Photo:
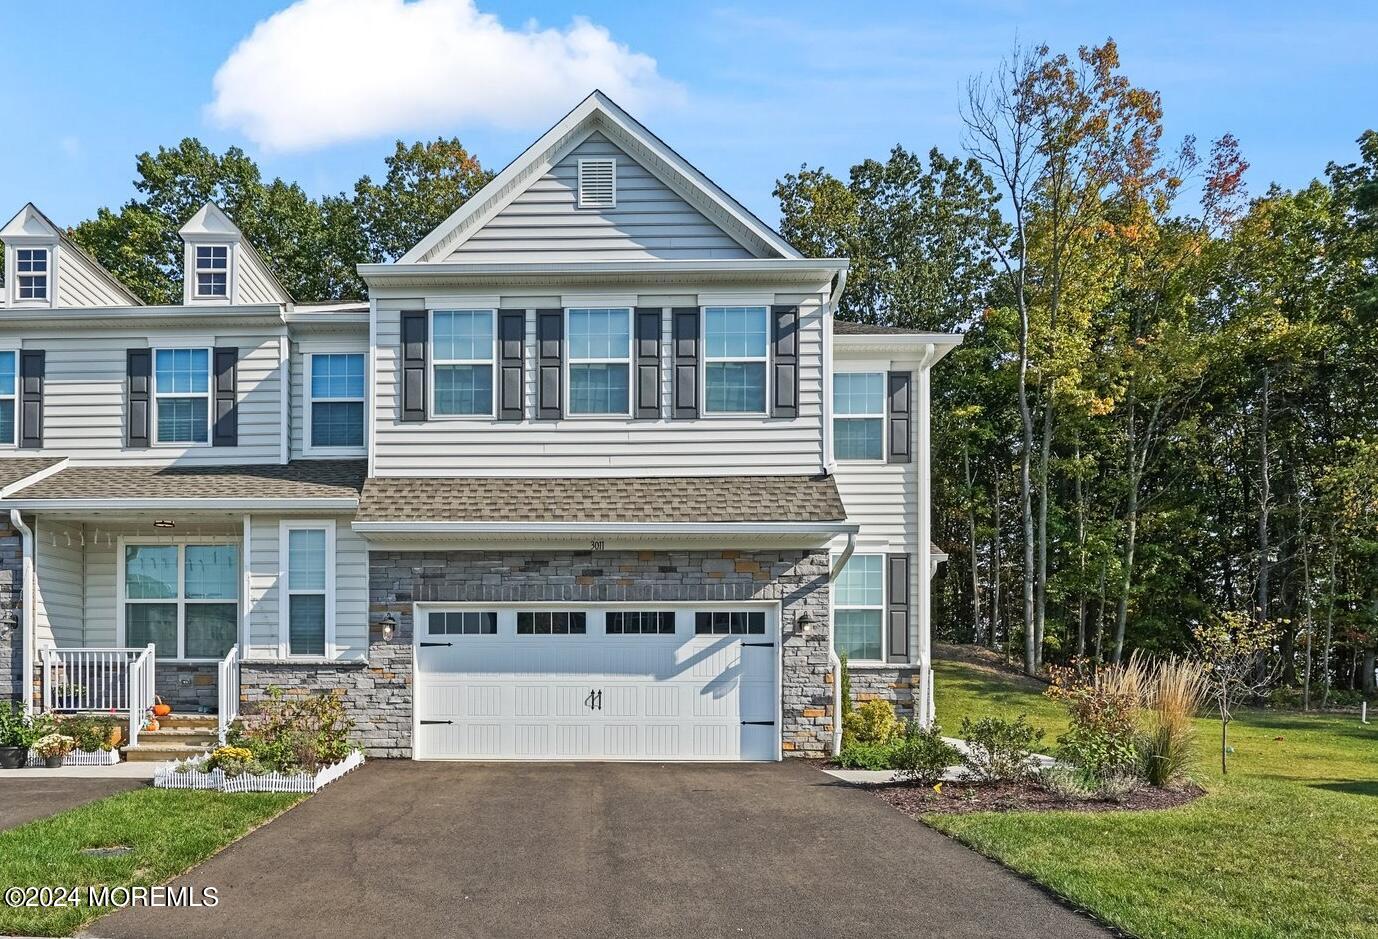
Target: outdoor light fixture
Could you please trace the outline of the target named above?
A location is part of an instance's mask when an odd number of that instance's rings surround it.
[[[153,524],[155,528],[166,529],[170,529],[175,528],[175,523],[171,520],[167,520],[155,520]]]
[[[795,618],[796,630],[803,632],[808,632],[814,623],[814,620],[808,611],[801,611]]]
[[[391,642],[397,625],[397,621],[395,615],[389,612],[385,614],[381,621],[382,631],[382,637],[385,642]]]

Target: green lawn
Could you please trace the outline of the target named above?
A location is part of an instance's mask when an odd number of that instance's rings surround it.
[[[236,793],[149,789],[123,793],[0,833],[0,889],[16,886],[62,886],[85,885],[134,886],[163,884],[304,798],[302,794]],[[12,908],[0,902],[0,935],[67,935],[109,909],[85,907],[61,909]],[[130,854],[102,859],[81,854],[83,848],[122,845],[135,849]]]
[[[1196,778],[1210,793],[1189,806],[1161,811],[1084,814],[1068,812],[932,816],[925,821],[1038,881],[1124,931],[1144,937],[1378,937],[1378,727],[1359,724],[1357,716],[1325,717],[1260,711],[1240,715],[1231,726],[1231,773],[1225,778],[1218,772],[1218,723],[1199,721],[1201,756]],[[935,687],[938,719],[954,735],[963,716],[1028,714],[1034,723],[1047,729],[1049,745],[1067,725],[1060,706],[1042,696],[1038,685],[980,666],[938,660]]]

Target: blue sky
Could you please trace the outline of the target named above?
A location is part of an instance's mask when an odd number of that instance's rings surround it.
[[[63,225],[130,198],[135,154],[194,135],[218,149],[238,143],[259,161],[265,174],[298,181],[312,193],[347,189],[362,172],[380,176],[393,139],[455,134],[493,168],[502,166],[588,90],[579,83],[597,81],[685,156],[772,224],[779,217],[771,192],[775,179],[805,162],[838,171],[893,147],[959,149],[961,130],[958,107],[968,75],[991,68],[1017,38],[1066,50],[1114,36],[1131,79],[1163,93],[1169,139],[1236,133],[1250,162],[1249,189],[1259,193],[1272,181],[1295,187],[1322,173],[1327,160],[1352,161],[1359,132],[1378,123],[1378,5],[1370,3],[1077,3],[1073,2],[660,4],[477,1],[479,14],[456,9],[474,0],[423,0],[455,33],[425,23],[399,0],[311,0],[234,52],[260,23],[289,3],[243,0],[219,4],[127,1],[10,5],[0,10],[5,39],[0,78],[11,100],[0,152],[0,217],[32,200]],[[369,24],[350,29],[352,13]]]

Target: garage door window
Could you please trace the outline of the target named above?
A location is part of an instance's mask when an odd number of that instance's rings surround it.
[[[497,613],[489,611],[453,611],[449,612],[433,612],[428,615],[428,630],[431,635],[495,635],[497,631]]]
[[[518,635],[582,635],[586,633],[586,613],[582,611],[525,611],[517,613],[517,626],[516,631]]]
[[[765,612],[725,611],[700,611],[695,614],[695,632],[699,635],[760,635],[765,633]]]
[[[675,613],[670,611],[609,611],[605,617],[605,632],[610,635],[671,635],[675,633]]]

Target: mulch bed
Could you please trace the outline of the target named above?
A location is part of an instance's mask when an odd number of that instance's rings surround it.
[[[1135,811],[1171,808],[1189,803],[1205,794],[1205,790],[1193,785],[1173,790],[1145,787],[1117,802],[1094,799],[1067,799],[1056,796],[1032,782],[981,784],[946,782],[937,793],[931,786],[887,785],[873,787],[877,796],[901,811],[915,818],[935,814],[961,814],[977,812],[1040,811],[1075,811],[1086,812]]]

